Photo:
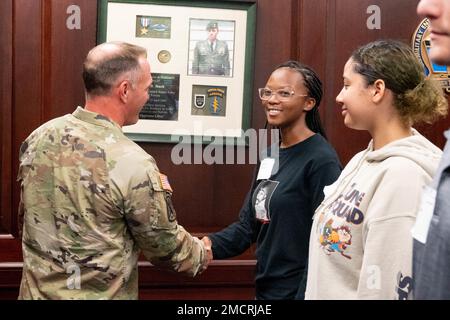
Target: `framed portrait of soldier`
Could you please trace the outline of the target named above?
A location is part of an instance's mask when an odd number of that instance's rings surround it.
[[[195,19],[191,18],[189,25],[189,48],[188,75],[200,75],[217,76],[232,77],[233,73],[234,42],[235,28],[235,21],[207,19]]]
[[[245,132],[250,126],[253,80],[253,63],[256,21],[256,3],[250,2],[212,1],[118,0],[99,0],[99,13],[97,42],[122,41],[141,46],[147,49],[147,57],[152,71],[153,85],[149,92],[150,97],[141,112],[137,123],[123,128],[124,133],[135,141],[164,142],[178,143],[184,137],[196,138],[194,143],[209,143],[221,138],[228,144],[245,144]],[[182,142],[189,143],[189,139]]]

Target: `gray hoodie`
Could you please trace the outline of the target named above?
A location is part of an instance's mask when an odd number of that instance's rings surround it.
[[[324,189],[325,197],[323,202],[316,210],[311,231],[306,299],[406,299],[412,288],[412,240],[411,231],[420,202],[423,187],[430,183],[439,163],[442,151],[414,129],[412,136],[394,141],[373,152],[373,141],[370,142],[367,149],[355,155],[344,169],[337,181]]]

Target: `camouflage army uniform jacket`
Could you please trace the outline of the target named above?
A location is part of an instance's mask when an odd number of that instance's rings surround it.
[[[19,212],[23,221],[22,243],[24,264],[19,299],[138,299],[138,280],[137,261],[141,250],[147,259],[155,265],[181,272],[194,276],[203,269],[206,257],[201,241],[193,237],[178,224],[171,202],[171,188],[164,176],[160,174],[153,158],[123,134],[120,127],[105,117],[78,107],[74,113],[49,121],[34,131],[22,144],[20,152],[20,165],[18,179],[21,183],[21,198]]]
[[[227,43],[225,41],[217,40],[213,51],[211,51],[210,44],[211,43],[207,40],[197,42],[196,46],[194,50],[194,57],[192,69],[192,74],[198,74],[221,75],[229,76],[230,74],[229,52]]]

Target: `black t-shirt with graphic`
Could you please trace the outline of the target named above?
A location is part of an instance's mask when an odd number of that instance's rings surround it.
[[[280,149],[278,160],[275,154],[271,156],[276,162],[269,179],[257,180],[247,195],[239,216],[239,220],[221,231],[210,235],[214,259],[223,259],[233,257],[243,253],[256,241],[256,299],[303,299],[306,283],[306,274],[310,231],[314,211],[324,198],[323,191],[324,186],[332,184],[338,177],[341,171],[341,166],[336,152],[321,135],[317,134],[291,147]],[[267,154],[272,154],[270,148]]]

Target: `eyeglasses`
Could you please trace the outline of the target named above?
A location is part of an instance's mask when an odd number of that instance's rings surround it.
[[[294,90],[291,88],[285,88],[276,90],[272,90],[267,88],[259,88],[258,91],[260,99],[265,101],[271,99],[272,95],[276,95],[280,101],[285,101],[290,100],[292,96],[296,95]],[[298,96],[302,96],[305,97],[309,95],[304,94],[297,94]]]

